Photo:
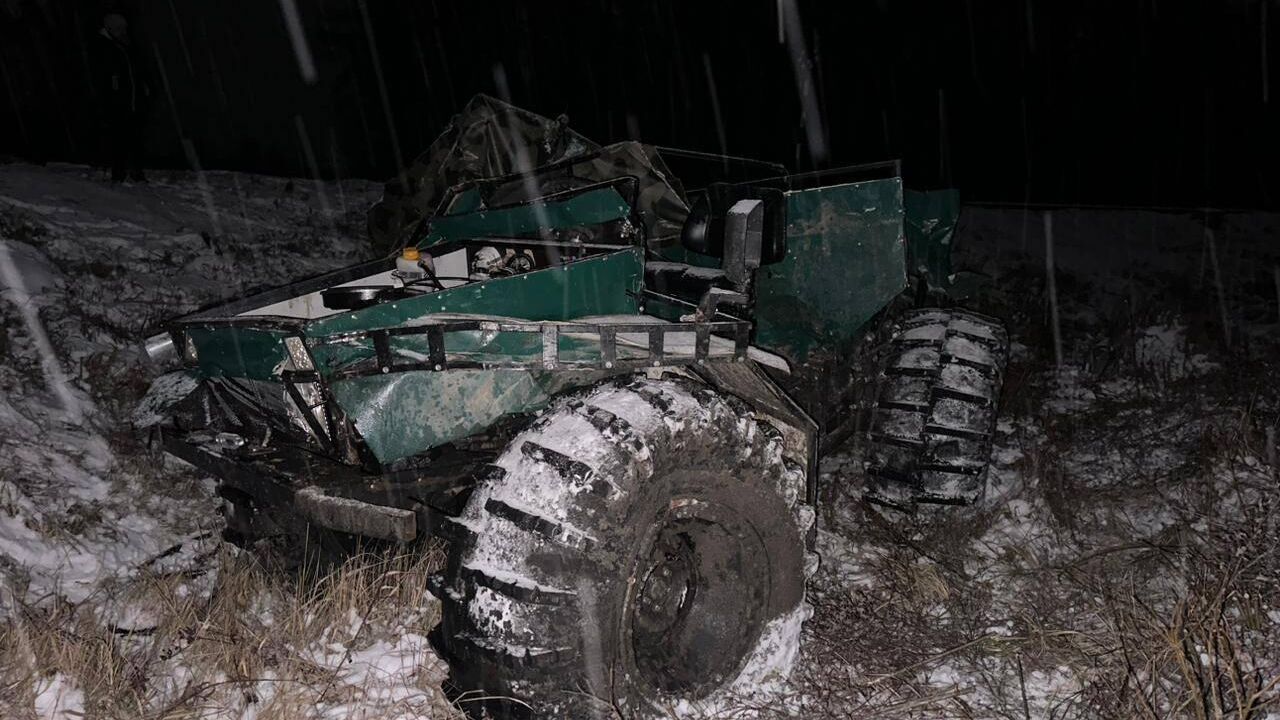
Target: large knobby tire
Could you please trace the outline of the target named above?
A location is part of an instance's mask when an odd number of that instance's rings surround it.
[[[452,685],[472,696],[508,696],[520,703],[493,702],[485,709],[497,716],[522,716],[524,702],[540,717],[667,717],[694,709],[721,706],[781,684],[798,652],[800,625],[811,613],[804,599],[805,578],[817,560],[805,554],[804,535],[813,522],[813,510],[803,502],[804,465],[785,456],[781,432],[737,401],[690,381],[638,379],[605,384],[560,401],[511,443],[473,494],[460,518],[441,585],[442,619],[431,639],[450,666]]]
[[[919,503],[969,505],[979,500],[984,494],[1001,387],[1008,350],[1007,334],[999,321],[976,313],[955,309],[919,309],[903,314],[885,348],[870,420],[865,463],[866,474],[865,497],[872,503],[909,511]]]

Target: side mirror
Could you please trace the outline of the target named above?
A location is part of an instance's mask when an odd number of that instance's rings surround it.
[[[727,212],[724,225],[722,268],[728,280],[739,290],[745,290],[753,276],[754,271],[760,267],[762,260],[762,247],[765,210],[763,201],[756,199],[743,199],[734,203]]]
[[[714,218],[708,198],[704,193],[694,201],[682,229],[681,236],[681,243],[684,248],[695,253],[717,257],[722,254],[723,242],[723,223]]]
[[[760,223],[761,238],[759,259],[762,266],[782,261],[787,251],[785,197],[782,191],[764,187],[713,183],[703,191],[695,195],[681,235],[681,245],[689,251],[714,257],[724,257],[726,250],[726,222],[729,211],[739,200],[758,200],[762,203],[763,213]]]

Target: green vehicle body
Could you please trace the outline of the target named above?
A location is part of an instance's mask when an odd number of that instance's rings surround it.
[[[477,432],[506,416],[537,411],[563,390],[627,370],[626,363],[606,360],[597,334],[572,332],[572,323],[558,334],[555,367],[543,368],[544,334],[524,327],[503,329],[500,321],[565,322],[604,316],[671,315],[670,308],[645,308],[645,237],[637,235],[632,245],[549,268],[473,283],[284,326],[254,322],[251,316],[220,324],[217,309],[178,321],[172,328],[188,351],[187,371],[198,379],[231,377],[280,383],[290,363],[286,337],[301,337],[324,384],[378,462],[388,465]],[[900,177],[892,177],[785,192],[787,256],[758,270],[754,345],[800,366],[816,353],[836,354],[856,340],[880,311],[908,286],[908,254],[921,259],[935,276],[946,277],[946,244],[958,208],[947,193],[903,193]],[[452,212],[430,220],[428,233],[415,244],[425,252],[450,240],[510,237],[551,225],[565,228],[627,219],[635,209],[611,187],[564,199],[484,211],[455,201]],[[421,325],[424,319],[448,313],[490,317],[494,327],[443,331],[446,361],[443,366],[392,372],[360,372],[378,361],[372,331],[388,331],[387,350],[396,358],[423,358],[431,353],[427,333],[395,334]],[[716,259],[690,257],[691,264],[711,265]]]
[[[524,664],[576,657],[575,638],[528,646],[546,627],[579,627],[574,588],[607,587],[640,684],[682,694],[724,682],[720,667],[692,656],[744,656],[768,616],[803,619],[804,544],[815,550],[820,455],[859,428],[867,441],[866,500],[907,506],[887,483],[919,484],[924,502],[966,501],[983,480],[999,384],[1001,331],[975,314],[928,307],[953,288],[950,244],[960,209],[956,192],[907,192],[896,161],[793,175],[770,163],[626,143],[599,147],[555,122],[482,97],[472,101],[424,155],[391,184],[369,215],[370,238],[395,253],[178,318],[147,343],[152,358],[177,358],[182,367],[156,381],[134,417],[170,453],[218,477],[227,540],[250,549],[266,543],[347,553],[365,539],[401,544],[435,536],[450,542],[447,565],[429,584],[444,609],[432,642],[464,688],[520,698],[559,690],[561,666]],[[726,609],[724,599],[740,595],[742,607]],[[692,609],[701,595],[715,610]]]

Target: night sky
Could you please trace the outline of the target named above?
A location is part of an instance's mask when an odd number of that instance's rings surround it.
[[[95,162],[102,154],[87,45],[107,8],[125,13],[154,90],[147,125],[147,165],[310,175],[304,136],[322,176],[385,178],[423,149],[473,93],[487,92],[546,115],[567,114],[573,127],[599,143],[627,139],[769,159],[800,169],[902,157],[909,186],[958,186],[968,200],[1190,207],[1275,208],[1280,200],[1275,48],[1266,31],[1280,22],[1280,3],[1257,0],[1226,1],[845,0],[838,2],[656,0],[652,2],[456,2],[420,0],[295,0],[316,72],[314,83],[304,81],[279,0],[151,0],[131,2],[4,0],[0,3],[0,154],[33,160]]]

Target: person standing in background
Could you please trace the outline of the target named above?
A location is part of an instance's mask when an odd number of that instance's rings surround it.
[[[129,37],[127,20],[120,14],[110,13],[104,16],[103,23],[96,37],[97,55],[97,70],[101,76],[99,88],[102,100],[102,140],[111,165],[111,179],[113,183],[146,181],[142,168],[143,133],[150,96],[150,88],[145,79],[144,67],[137,57]]]

